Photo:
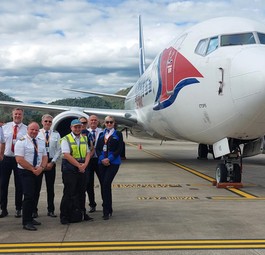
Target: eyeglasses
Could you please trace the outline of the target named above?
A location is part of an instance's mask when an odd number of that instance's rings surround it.
[[[86,122],[80,122],[84,125],[88,123]]]
[[[46,120],[43,121],[46,123],[52,123],[52,121]]]
[[[113,124],[113,121],[105,121],[106,124]]]

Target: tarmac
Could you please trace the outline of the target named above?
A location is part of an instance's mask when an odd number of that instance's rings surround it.
[[[42,223],[35,232],[22,230],[21,219],[14,218],[14,183],[12,179],[9,187],[8,216],[0,219],[0,254],[62,254],[66,253],[107,255],[120,254],[146,255],[153,254],[171,255],[175,254],[188,255],[194,254],[198,255],[245,254],[250,255],[265,254],[265,166],[265,156],[261,155],[243,159],[243,187],[239,189],[231,187],[225,188],[217,188],[212,184],[214,179],[216,166],[218,162],[209,155],[207,160],[197,160],[197,144],[183,141],[167,141],[162,143],[157,140],[151,140],[137,139],[130,136],[125,138],[126,146],[126,156],[113,183],[113,216],[108,221],[102,220],[102,203],[99,185],[97,178],[95,184],[97,212],[89,214],[95,221],[75,223],[68,225],[61,225],[59,218],[52,218],[47,216],[47,209],[45,183],[44,179],[40,197],[38,221]],[[63,188],[59,164],[58,163],[55,187],[56,192],[55,201],[56,213],[59,217],[59,208]]]

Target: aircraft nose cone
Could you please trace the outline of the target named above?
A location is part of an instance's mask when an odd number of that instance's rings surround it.
[[[231,62],[230,83],[231,81],[231,92],[234,103],[237,110],[243,117],[247,118],[252,121],[257,121],[265,123],[265,46],[257,45],[250,48],[241,51],[235,56]]]
[[[232,95],[234,100],[237,100],[241,98],[244,98],[261,93],[264,93],[265,89],[265,46],[260,47],[255,47],[243,50],[238,54],[234,57],[231,63],[231,74],[230,78],[231,84],[231,89]]]

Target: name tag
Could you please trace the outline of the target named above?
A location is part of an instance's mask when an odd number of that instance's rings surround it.
[[[106,152],[107,151],[107,147],[106,143],[103,147],[103,151]]]

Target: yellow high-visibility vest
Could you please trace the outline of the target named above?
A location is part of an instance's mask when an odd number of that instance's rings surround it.
[[[84,160],[86,156],[87,152],[87,143],[88,145],[87,137],[85,136],[80,136],[80,143],[78,147],[78,145],[73,137],[70,132],[70,134],[66,135],[63,139],[67,139],[65,140],[69,143],[70,149],[70,153],[75,159],[80,160]]]

